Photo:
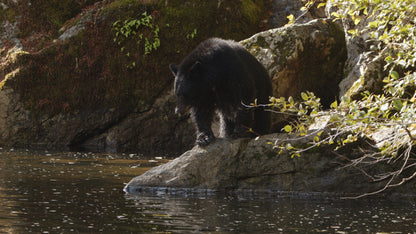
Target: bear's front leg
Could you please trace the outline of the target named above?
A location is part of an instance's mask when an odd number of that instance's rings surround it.
[[[191,115],[192,119],[195,124],[197,129],[196,138],[196,143],[200,146],[205,146],[211,143],[215,138],[211,128],[211,124],[213,119],[214,112],[214,108],[201,108],[193,107],[191,111]]]

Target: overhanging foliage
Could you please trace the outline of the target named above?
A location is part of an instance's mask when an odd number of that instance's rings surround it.
[[[334,102],[329,110],[323,111],[319,99],[311,93],[302,93],[302,101],[296,102],[291,98],[271,98],[270,110],[297,116],[297,121],[285,126],[283,130],[299,137],[311,137],[312,141],[306,146],[293,146],[289,142],[275,141],[270,143],[280,152],[290,150],[293,156],[300,156],[302,152],[324,145],[331,145],[335,151],[342,147],[359,139],[367,139],[374,140],[378,134],[387,132],[383,138],[378,137],[373,152],[363,152],[363,157],[351,159],[349,166],[355,166],[374,181],[385,181],[385,187],[379,190],[360,195],[359,197],[379,193],[391,187],[398,186],[416,177],[416,164],[413,159],[414,155],[412,151],[416,143],[416,87],[415,83],[416,43],[415,27],[416,21],[416,2],[412,0],[351,0],[347,1],[337,0],[330,0],[330,4],[339,9],[331,15],[336,20],[348,21],[356,26],[347,31],[350,37],[361,36],[366,39],[366,43],[371,44],[371,52],[379,56],[383,56],[385,63],[384,69],[387,75],[382,81],[384,85],[382,93],[372,93],[370,89],[362,93],[362,99],[354,100],[347,96],[342,97],[340,103]],[[395,170],[374,174],[367,173],[363,166],[378,163],[384,163],[396,165]],[[320,7],[324,5],[315,1],[309,1],[305,10],[309,10],[313,6]],[[325,129],[313,129],[314,124],[324,120]]]

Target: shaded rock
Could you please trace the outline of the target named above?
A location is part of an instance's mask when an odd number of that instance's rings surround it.
[[[30,117],[29,111],[25,111],[24,107],[20,102],[19,96],[14,93],[12,89],[3,89],[0,93],[0,106],[3,108],[0,108],[0,126],[5,126],[0,129],[0,140],[5,144],[9,145],[13,145],[14,141],[16,140],[16,136],[19,136],[21,128],[27,128],[31,126],[26,122]]]
[[[100,109],[100,110],[80,112],[76,114],[60,114],[52,116],[44,115],[37,115],[25,109],[20,101],[20,97],[11,88],[5,88],[0,93],[0,104],[3,108],[0,108],[0,140],[2,144],[12,147],[27,147],[55,149],[71,149],[71,147],[77,147],[79,143],[84,141],[89,138],[104,131],[112,126],[122,118],[124,113],[115,109]]]
[[[278,0],[274,0],[272,7],[272,15],[269,21],[269,25],[273,28],[281,27],[287,24],[288,22],[287,16],[292,15],[297,19],[296,23],[306,23],[314,19],[319,18],[326,18],[325,12],[324,8],[317,9],[315,6],[311,7],[309,11],[305,12],[300,10],[305,6],[305,2],[301,0],[284,0],[286,1]],[[316,7],[317,3],[314,3]]]
[[[79,146],[86,149],[103,149],[109,152],[130,152],[134,151],[138,148],[141,154],[167,154],[172,157],[183,151],[184,148],[190,148],[194,143],[194,127],[189,118],[184,117],[180,118],[174,113],[174,109],[176,102],[176,97],[172,92],[156,100],[152,108],[141,112],[136,112],[130,114],[116,125],[86,141],[81,143]]]
[[[288,16],[293,14],[296,19],[304,13],[300,10],[304,5],[304,3],[300,0],[290,0],[284,1],[278,0],[274,0],[272,8],[273,8],[273,13],[271,17],[270,18],[269,23],[273,28],[281,27],[288,23],[287,15]],[[309,21],[314,19],[312,15],[309,12],[303,16],[298,22],[299,23],[305,23]]]
[[[136,193],[142,191],[151,191],[156,188],[177,189],[191,188],[196,190],[205,189],[212,191],[255,190],[267,191],[324,192],[342,195],[360,194],[381,188],[384,182],[373,182],[359,170],[353,167],[345,167],[349,160],[360,156],[362,152],[358,146],[363,147],[363,143],[358,142],[345,149],[339,151],[335,154],[330,148],[322,148],[317,151],[302,153],[301,157],[292,158],[287,151],[279,155],[267,142],[282,141],[290,141],[293,145],[305,144],[309,139],[294,139],[285,134],[275,134],[256,139],[241,139],[231,140],[219,139],[214,143],[205,148],[197,146],[172,161],[154,168],[131,180],[126,186],[124,190],[129,193]],[[369,166],[365,170],[379,170],[386,165]]]

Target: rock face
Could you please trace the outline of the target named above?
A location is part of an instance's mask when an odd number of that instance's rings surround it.
[[[335,23],[327,19],[317,19],[304,24],[296,24],[270,30],[259,33],[241,42],[268,70],[272,80],[274,97],[287,97],[291,96],[300,99],[300,92],[311,91],[320,98],[324,107],[329,107],[331,103],[339,98],[339,83],[342,81],[345,61],[347,57],[347,51],[344,34],[343,30]],[[272,131],[277,132],[281,130],[283,126],[287,124],[287,116],[280,114],[272,114]]]
[[[331,193],[335,195],[349,195],[366,193],[382,188],[384,182],[370,183],[370,179],[359,170],[352,167],[344,167],[350,159],[361,156],[357,144],[334,154],[329,148],[313,152],[302,153],[301,157],[292,158],[287,151],[279,155],[267,142],[271,141],[291,139],[285,134],[275,134],[265,136],[259,139],[241,139],[231,140],[219,139],[214,143],[205,148],[196,146],[179,157],[167,163],[154,168],[131,180],[126,186],[124,190],[131,194],[150,191],[156,189],[173,190],[191,188],[196,190],[205,189],[212,191],[248,190],[265,191],[273,193],[279,191]],[[308,139],[292,140],[290,141],[296,145],[306,143]],[[376,170],[383,166],[378,165],[374,168],[368,167],[365,170]]]
[[[329,20],[321,19],[317,19],[304,24],[297,24],[280,28],[274,29],[259,33],[248,39],[241,42],[244,45],[258,58],[269,71],[273,83],[274,97],[298,97],[302,91],[312,91],[320,98],[323,105],[327,107],[338,97],[339,90],[338,85],[343,77],[343,73],[344,63],[347,57],[347,52],[343,30],[336,24]]]
[[[176,104],[176,96],[172,93],[156,100],[152,108],[143,112],[131,113],[115,125],[100,133],[80,144],[80,147],[87,149],[95,149],[93,148],[103,149],[108,152],[133,152],[139,148],[141,154],[165,154],[169,153],[169,157],[184,151],[183,148],[191,148],[194,142],[194,127],[189,118],[183,117],[178,117],[174,112],[174,107]]]
[[[306,23],[316,18],[326,18],[326,16],[323,8],[319,8],[311,7],[309,11],[305,12],[301,10],[305,3],[301,0],[284,0],[286,1],[278,0],[273,0],[272,11],[272,15],[269,21],[270,26],[273,28],[281,27],[288,23],[287,16],[292,15],[297,19],[297,23]]]

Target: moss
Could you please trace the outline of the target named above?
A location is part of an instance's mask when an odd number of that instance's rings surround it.
[[[261,6],[257,5],[251,0],[242,0],[241,3],[241,7],[242,15],[250,21],[250,23],[255,23],[259,20],[261,12]],[[256,1],[259,2],[261,1]]]
[[[16,11],[11,8],[4,9],[0,8],[0,22],[5,21],[9,21],[14,22],[16,19]]]
[[[256,44],[261,47],[264,48],[270,47],[269,46],[268,42],[266,42],[265,38],[261,36],[259,36],[258,35]]]

